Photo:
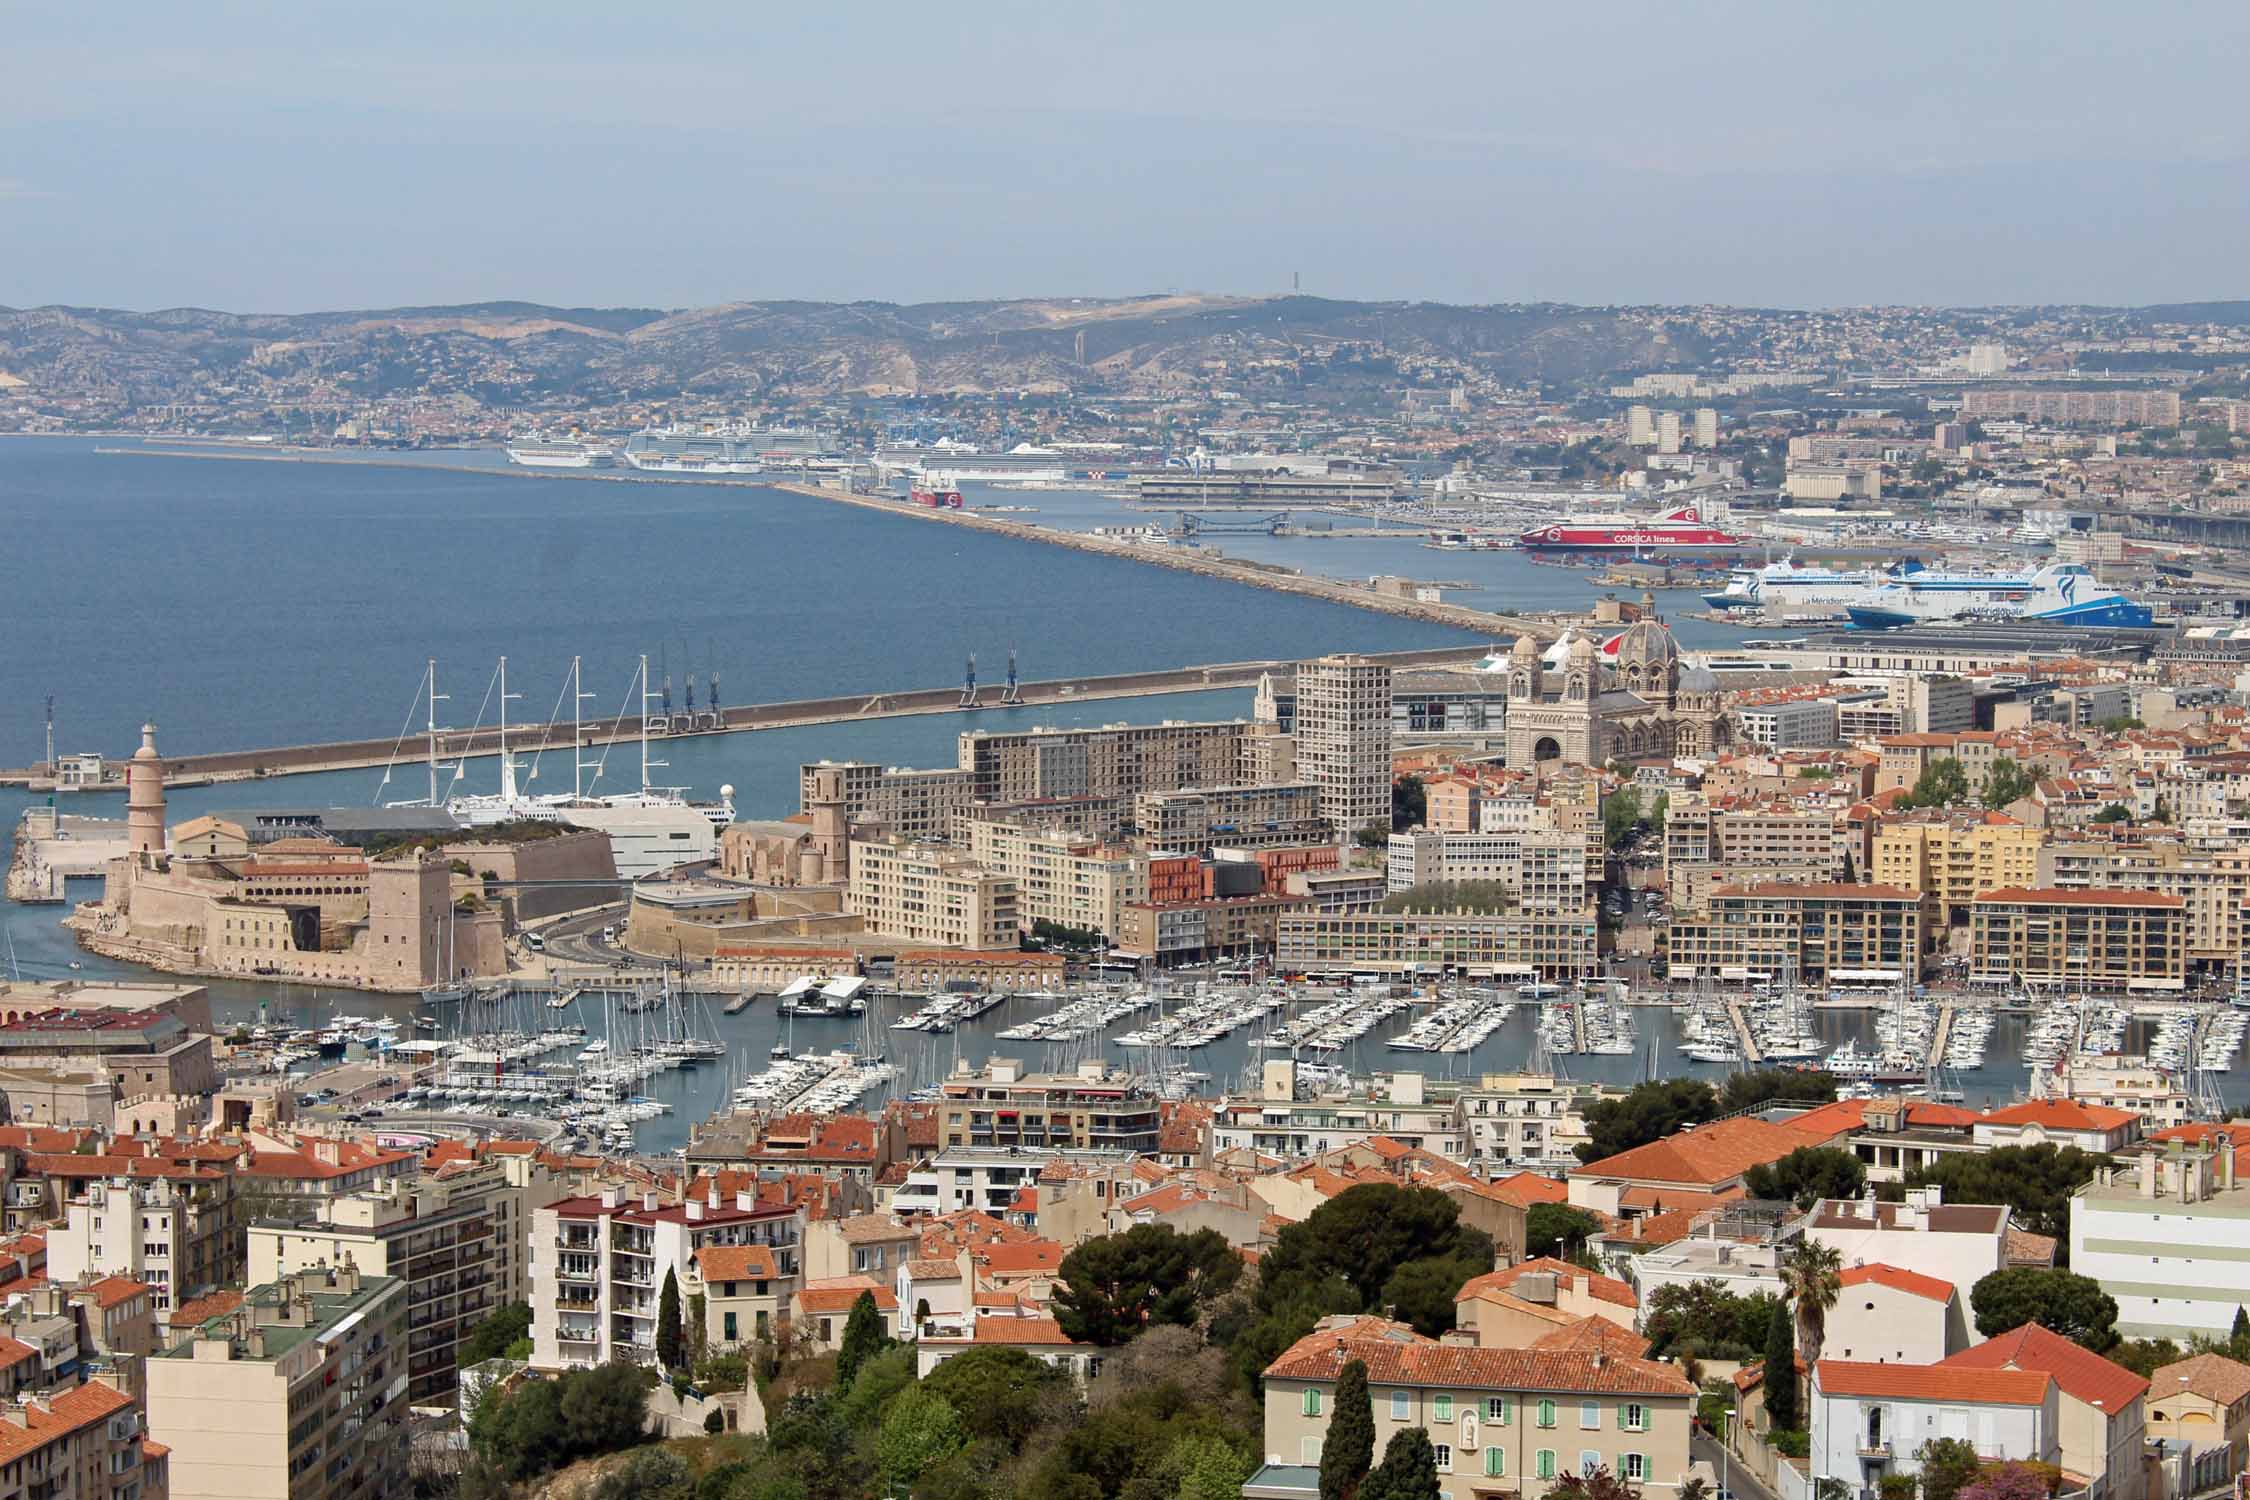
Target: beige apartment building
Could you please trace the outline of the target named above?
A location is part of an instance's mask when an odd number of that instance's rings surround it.
[[[120,1376],[105,1370],[81,1384],[21,1397],[0,1413],[0,1500],[167,1500],[170,1491],[170,1460],[160,1451],[149,1450],[141,1407]]]
[[[1707,911],[1673,922],[1668,930],[1668,974],[1674,978],[1744,979],[1790,973],[1809,983],[1849,982],[1886,983],[1919,978],[1924,939],[1923,897],[1896,886],[1823,883],[1722,886],[1712,893]]]
[[[174,1500],[374,1500],[406,1493],[407,1406],[405,1370],[406,1282],[394,1277],[366,1276],[350,1265],[255,1286],[234,1310],[211,1318],[183,1342],[145,1361],[150,1436],[169,1447]]]
[[[1971,976],[2123,990],[2180,990],[2185,986],[2185,909],[2179,897],[2144,891],[2003,888],[1981,894],[1973,904],[1971,922]]]
[[[1354,654],[1340,654],[1301,663],[1296,670],[1293,732],[1297,777],[1319,787],[1319,813],[1346,839],[1371,825],[1390,829],[1392,718],[1390,667]]]
[[[1440,1492],[1450,1500],[1541,1492],[1566,1473],[1588,1474],[1601,1467],[1644,1495],[1671,1495],[1689,1475],[1689,1428],[1697,1389],[1670,1364],[1591,1349],[1479,1348],[1422,1338],[1403,1326],[1370,1318],[1332,1318],[1287,1350],[1264,1371],[1264,1449],[1268,1468],[1318,1466],[1342,1369],[1355,1358],[1365,1365],[1375,1424],[1375,1452],[1382,1454],[1396,1431],[1417,1426],[1427,1430],[1436,1452]],[[1258,1493],[1259,1478],[1254,1476],[1244,1493]]]
[[[1196,853],[1216,843],[1236,845],[1244,835],[1274,828],[1297,833],[1320,820],[1320,788],[1308,781],[1273,785],[1227,785],[1141,793],[1132,802],[1132,823],[1145,847]]]
[[[894,768],[875,763],[822,761],[800,765],[800,808],[808,812],[823,799],[818,773],[831,772],[839,785],[844,815],[851,821],[880,821],[887,831],[922,841],[946,838],[954,814],[970,807],[975,800],[971,772],[957,768]]]
[[[2009,883],[2069,890],[2125,890],[2153,892],[2177,897],[2182,903],[2187,964],[2231,967],[2239,961],[2247,935],[2243,914],[2250,901],[2250,847],[2199,848],[2176,840],[2127,844],[2107,839],[2065,838],[2041,849],[2035,876]]]
[[[1871,874],[1874,881],[1916,892],[1928,898],[1933,920],[1944,925],[1966,917],[1978,893],[2005,887],[2039,884],[2039,864],[2046,831],[1992,814],[1969,820],[1937,814],[1884,823],[1874,832]]]
[[[988,870],[955,846],[918,844],[895,838],[850,843],[848,905],[869,933],[925,945],[979,949],[1012,949],[1018,946],[1020,905],[1016,881]]]
[[[1104,1147],[1153,1155],[1159,1148],[1162,1105],[1145,1080],[1090,1061],[1073,1073],[1025,1073],[1019,1060],[994,1057],[976,1072],[963,1060],[941,1086],[938,1146],[1012,1146],[1030,1150]]]
[[[1046,798],[1137,794],[1193,786],[1221,786],[1235,783],[1245,725],[1238,722],[1166,722],[1153,725],[1116,724],[1092,728],[1038,728],[1022,731],[970,731],[959,736],[957,768],[968,775],[973,799],[987,802],[1012,802]]]
[[[989,873],[1015,882],[1017,921],[1025,932],[1042,920],[1115,938],[1121,930],[1121,910],[1129,903],[1147,900],[1150,889],[1146,856],[1069,830],[1024,826],[1008,821],[963,818],[969,855]]]
[[[216,1285],[231,1284],[242,1272],[236,1221],[236,1178],[222,1171],[180,1167],[161,1177],[123,1176],[85,1181],[63,1206],[63,1222],[46,1230],[48,1275],[58,1282],[72,1282],[86,1275],[124,1275],[147,1283],[154,1307],[160,1314]]]
[[[261,1284],[350,1262],[366,1274],[396,1277],[408,1285],[407,1375],[410,1405],[446,1403],[456,1386],[456,1348],[500,1304],[528,1300],[528,1244],[532,1210],[564,1195],[545,1167],[529,1156],[499,1156],[434,1175],[392,1182],[333,1200],[322,1218],[308,1224],[253,1223],[248,1230],[249,1280]]]
[[[1593,972],[1597,964],[1597,923],[1589,916],[1462,912],[1444,913],[1329,912],[1282,915],[1276,927],[1275,966],[1284,972],[1365,973],[1403,977],[1449,973],[1472,977],[1575,981]]]

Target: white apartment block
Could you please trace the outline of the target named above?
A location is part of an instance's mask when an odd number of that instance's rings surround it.
[[[1149,900],[1148,865],[1144,855],[1067,830],[1029,827],[994,819],[964,819],[970,856],[988,872],[1015,882],[1017,919],[1024,932],[1042,920],[1069,927],[1090,930],[1112,938],[1119,932],[1123,906]]]
[[[1832,747],[1839,743],[1839,715],[1836,700],[1824,696],[1739,707],[1735,712],[1744,739],[1776,749]]]
[[[1391,835],[1387,850],[1388,887],[1395,892],[1433,884],[1494,881],[1516,892],[1524,910],[1554,913],[1583,912],[1589,900],[1587,842],[1583,835],[1541,831],[1497,833],[1447,833],[1424,830]]]
[[[759,1204],[746,1193],[724,1202],[715,1191],[706,1199],[674,1201],[651,1194],[631,1199],[612,1189],[599,1195],[568,1199],[534,1210],[532,1290],[534,1366],[540,1369],[589,1368],[618,1359],[654,1364],[661,1293],[668,1272],[678,1279],[685,1298],[697,1252],[712,1246],[761,1245],[770,1248],[781,1276],[797,1276],[805,1217],[804,1208]]]
[[[2070,1227],[2070,1270],[2096,1280],[2118,1304],[2118,1330],[2126,1338],[2187,1340],[2201,1334],[2224,1341],[2246,1296],[2244,1266],[2250,1255],[2250,1186],[2235,1181],[2234,1151],[2173,1143],[2161,1151],[2151,1144],[2134,1169],[2102,1172],[2073,1196]]]

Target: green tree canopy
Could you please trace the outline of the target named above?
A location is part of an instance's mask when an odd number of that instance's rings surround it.
[[[505,1480],[531,1479],[584,1457],[621,1450],[641,1442],[646,1430],[646,1399],[651,1375],[630,1363],[615,1363],[584,1370],[566,1371],[556,1379],[528,1382],[504,1398],[495,1387],[487,1392],[470,1424],[471,1446],[479,1459]]]
[[[667,1370],[679,1368],[683,1364],[685,1351],[683,1329],[681,1295],[675,1271],[668,1266],[661,1291],[656,1336],[656,1351],[659,1363]]]
[[[1691,1126],[1707,1122],[1719,1113],[1718,1099],[1709,1084],[1694,1079],[1669,1079],[1638,1084],[1621,1099],[1598,1101],[1582,1111],[1589,1138],[1575,1149],[1580,1161],[1590,1163],[1669,1136]]]
[[[1795,1368],[1796,1342],[1794,1315],[1785,1302],[1775,1301],[1764,1344],[1764,1380],[1765,1406],[1770,1426],[1794,1430],[1799,1424],[1798,1392]]]
[[[1584,1250],[1590,1238],[1602,1228],[1600,1221],[1591,1212],[1558,1202],[1541,1202],[1531,1206],[1526,1215],[1526,1254],[1532,1257],[1572,1258]]]
[[[1493,1249],[1488,1235],[1458,1222],[1458,1206],[1451,1197],[1434,1189],[1377,1183],[1353,1187],[1324,1203],[1303,1221],[1286,1226],[1260,1263],[1258,1304],[1265,1309],[1290,1300],[1294,1288],[1338,1277],[1354,1288],[1363,1311],[1376,1310],[1393,1275],[1409,1262],[1430,1259],[1482,1260],[1484,1270],[1492,1269]]]
[[[1643,817],[1643,809],[1638,790],[1631,786],[1626,786],[1606,796],[1601,805],[1605,842],[1608,847],[1614,849],[1624,842],[1634,833]]]
[[[2036,778],[2013,759],[2001,758],[1993,764],[1980,789],[1980,799],[1984,807],[1993,810],[2002,809],[2032,794],[2036,788]]]
[[[1988,1339],[2034,1322],[2063,1337],[2101,1354],[2120,1342],[2116,1328],[2117,1304],[2094,1280],[2067,1271],[2038,1268],[2011,1268],[1990,1273],[1976,1282],[1970,1297],[1977,1330]]]
[[[1043,1406],[1052,1396],[1067,1395],[1063,1372],[1019,1350],[978,1346],[946,1360],[919,1383],[922,1389],[944,1398],[974,1438],[993,1440],[1012,1452],[1041,1424]]]
[[[1966,1440],[1955,1438],[1933,1438],[1924,1442],[1915,1453],[1921,1476],[1924,1500],[1955,1500],[1964,1487],[1974,1482],[1981,1470],[1981,1461],[1973,1445]]]
[[[1794,1201],[1803,1209],[1824,1198],[1857,1198],[1867,1182],[1865,1165],[1851,1152],[1831,1147],[1799,1147],[1774,1163],[1755,1166],[1745,1175],[1744,1184],[1751,1198]]]
[[[920,1385],[900,1392],[884,1411],[875,1441],[875,1459],[886,1482],[899,1489],[911,1487],[925,1471],[967,1445],[966,1432],[950,1402]]]
[[[1369,1471],[1373,1461],[1375,1426],[1364,1361],[1355,1358],[1347,1362],[1340,1374],[1334,1391],[1334,1404],[1322,1449],[1319,1470],[1319,1500],[1349,1500]]]
[[[1727,1078],[1719,1096],[1717,1113],[1726,1115],[1770,1104],[1814,1105],[1832,1102],[1837,1098],[1837,1080],[1833,1073],[1777,1067],[1763,1067],[1736,1072]]]
[[[533,1311],[526,1302],[501,1304],[475,1327],[470,1336],[457,1350],[457,1366],[461,1368],[504,1355],[509,1348],[529,1335]]]
[[[2103,807],[2093,815],[2090,821],[2098,825],[2106,825],[2120,823],[2130,824],[2133,820],[2133,816],[2129,808],[2120,803],[2113,802]]]
[[[1182,1235],[1168,1225],[1142,1224],[1124,1232],[1090,1239],[1071,1250],[1063,1259],[1053,1300],[1057,1322],[1073,1339],[1108,1346],[1122,1344],[1150,1325],[1194,1323],[1202,1306],[1232,1288],[1240,1278],[1243,1262],[1221,1234],[1209,1228]]]
[[[1708,1359],[1754,1362],[1762,1357],[1778,1299],[1765,1293],[1740,1294],[1727,1290],[1719,1281],[1707,1279],[1693,1282],[1665,1282],[1652,1290],[1643,1309],[1642,1332],[1651,1342],[1651,1357],[1664,1360],[1686,1352]]]
[[[883,1350],[888,1342],[881,1314],[870,1291],[862,1291],[851,1306],[840,1343],[837,1364],[837,1385],[849,1388],[862,1366]]]
[[[1412,773],[1395,780],[1392,791],[1392,826],[1394,831],[1404,831],[1420,827],[1426,822],[1426,789],[1421,777]]]
[[[1604,1465],[1589,1475],[1573,1470],[1562,1473],[1545,1491],[1542,1500],[1639,1500],[1640,1492],[1617,1476]],[[1688,1500],[1688,1491],[1683,1483],[1678,1500]]]
[[[1989,1151],[1945,1153],[1929,1166],[1909,1170],[1907,1186],[1935,1185],[1941,1188],[1948,1204],[2005,1204],[2012,1209],[2015,1223],[2022,1229],[2067,1243],[2071,1195],[2091,1179],[2106,1157],[2071,1146],[2042,1145],[1999,1147]]]
[[[1370,1473],[1358,1492],[1358,1500],[1441,1500],[1434,1448],[1427,1429],[1419,1426],[1409,1426],[1394,1433],[1386,1446],[1382,1462]]]
[[[1908,797],[1902,800],[1902,805],[1920,808],[1941,808],[1956,805],[1969,799],[1970,789],[1965,769],[1956,757],[1946,756],[1930,762],[1922,772]]]

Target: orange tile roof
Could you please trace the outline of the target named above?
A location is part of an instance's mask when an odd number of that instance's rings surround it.
[[[106,1311],[117,1307],[137,1297],[145,1297],[150,1289],[141,1281],[120,1275],[112,1275],[97,1280],[77,1289],[73,1296],[91,1296],[97,1306]]]
[[[1016,1243],[996,1243],[974,1248],[971,1253],[974,1264],[988,1272],[1001,1275],[1019,1275],[1054,1272],[1058,1270],[1066,1252],[1060,1242],[1044,1239],[1035,1239]]]
[[[1769,1164],[1814,1141],[1805,1133],[1752,1116],[1741,1116],[1705,1125],[1571,1169],[1573,1177],[1634,1179],[1715,1187],[1735,1180],[1754,1167]]]
[[[1641,1359],[1647,1356],[1651,1346],[1648,1340],[1606,1317],[1589,1314],[1561,1328],[1532,1340],[1528,1347],[1537,1350],[1571,1351],[1575,1350],[1596,1351],[1623,1358]]]
[[[878,1310],[895,1312],[898,1304],[895,1292],[864,1276],[849,1276],[837,1278],[817,1279],[804,1284],[794,1295],[795,1304],[807,1313],[848,1313],[861,1294],[871,1295]]]
[[[1061,1328],[1056,1319],[1043,1317],[989,1317],[976,1320],[973,1342],[981,1344],[1032,1345],[1043,1346],[1070,1346],[1076,1343]],[[925,1340],[925,1342],[949,1342],[945,1340]]]
[[[2200,1396],[2227,1407],[2250,1396],[2250,1365],[2215,1353],[2203,1353],[2154,1370],[2151,1385],[2160,1395],[2181,1391]]]
[[[190,1299],[177,1305],[169,1316],[169,1325],[174,1328],[195,1328],[212,1318],[232,1312],[240,1308],[244,1300],[242,1292],[234,1290],[219,1290],[198,1298]]]
[[[1491,1183],[1494,1194],[1527,1209],[1537,1204],[1567,1202],[1568,1187],[1558,1180],[1530,1171],[1520,1171]]]
[[[1956,1292],[1954,1283],[1880,1262],[1858,1266],[1843,1272],[1840,1277],[1841,1284],[1846,1287],[1874,1284],[1942,1303],[1950,1301]]]
[[[781,1274],[770,1247],[763,1245],[736,1245],[732,1246],[706,1246],[696,1252],[698,1270],[706,1283],[778,1279]]]
[[[10,1369],[28,1359],[38,1358],[39,1350],[34,1346],[9,1336],[0,1336],[0,1370]]]
[[[2070,1099],[2048,1099],[2025,1102],[1988,1112],[1983,1122],[1999,1126],[2035,1125],[2048,1129],[2110,1132],[2132,1125],[2140,1118],[2134,1112]]]
[[[1343,1328],[1315,1330],[1287,1349],[1262,1372],[1267,1379],[1334,1380],[1355,1357],[1366,1365],[1369,1381],[1392,1385],[1435,1385],[1506,1390],[1693,1396],[1695,1388],[1672,1365],[1590,1349],[1493,1349],[1444,1344],[1415,1335],[1374,1334],[1359,1322]]]
[[[132,1398],[98,1380],[28,1404],[22,1409],[26,1426],[19,1428],[11,1422],[0,1422],[0,1464],[13,1462],[135,1406]]]
[[[1638,1302],[1631,1286],[1622,1280],[1594,1273],[1553,1257],[1533,1257],[1513,1266],[1471,1278],[1456,1295],[1457,1303],[1488,1289],[1511,1291],[1517,1281],[1527,1274],[1553,1274],[1559,1287],[1583,1291],[1596,1298],[1626,1307],[1636,1307]]]
[[[2043,1402],[2052,1382],[2047,1372],[1976,1368],[1951,1364],[1919,1365],[1823,1360],[1816,1367],[1815,1378],[1824,1394],[1969,1404],[2034,1405]]]
[[[1951,1356],[1941,1364],[1962,1369],[2023,1371],[2051,1375],[2065,1393],[2086,1404],[2101,1404],[2110,1414],[2117,1414],[2149,1391],[2150,1382],[2129,1370],[2033,1322]]]

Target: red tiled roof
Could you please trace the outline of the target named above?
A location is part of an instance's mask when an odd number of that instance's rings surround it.
[[[1495,1180],[1491,1185],[1495,1195],[1528,1209],[1536,1204],[1567,1202],[1568,1187],[1558,1180],[1530,1171],[1520,1171],[1507,1177]]]
[[[1815,1378],[1823,1394],[1970,1404],[2033,1405],[2043,1402],[2052,1380],[2046,1372],[1977,1368],[1953,1364],[1919,1365],[1823,1360],[1816,1367]]]
[[[1705,1125],[1574,1168],[1572,1176],[1634,1179],[1715,1187],[1737,1179],[1753,1167],[1769,1164],[1814,1141],[1805,1133],[1752,1116],[1741,1116]]]
[[[2139,1117],[2130,1111],[2068,1099],[2047,1099],[2020,1103],[1986,1113],[1983,1122],[2000,1126],[2036,1125],[2044,1128],[2079,1131],[2113,1131],[2133,1124]]]
[[[173,1328],[195,1328],[211,1318],[230,1313],[241,1307],[244,1297],[239,1290],[220,1290],[178,1304],[169,1316],[169,1325]]]
[[[1527,1274],[1554,1274],[1559,1288],[1573,1288],[1585,1291],[1596,1298],[1626,1307],[1637,1307],[1637,1299],[1630,1285],[1618,1279],[1589,1272],[1579,1267],[1552,1257],[1534,1257],[1507,1268],[1471,1278],[1456,1295],[1456,1302],[1468,1299],[1487,1289],[1511,1291],[1517,1281]]]
[[[1355,1357],[1366,1364],[1369,1381],[1392,1385],[1433,1385],[1510,1390],[1692,1396],[1695,1388],[1672,1365],[1588,1349],[1490,1349],[1438,1343],[1409,1333],[1406,1338],[1373,1335],[1361,1324],[1314,1331],[1286,1350],[1262,1372],[1267,1379],[1334,1380]]]
[[[2250,1397],[2250,1365],[2215,1353],[2204,1353],[2158,1368],[2152,1376],[2152,1388],[2164,1393],[2182,1391],[2208,1399],[2224,1407]]]
[[[972,1343],[981,1344],[1048,1346],[1071,1346],[1077,1343],[1064,1333],[1056,1319],[1043,1317],[987,1317],[976,1321]],[[945,1343],[949,1340],[925,1340],[926,1343]]]
[[[1870,1263],[1844,1271],[1839,1278],[1844,1287],[1873,1284],[1943,1303],[1951,1300],[1956,1290],[1951,1282],[1883,1263]]]
[[[2114,1415],[2148,1392],[2151,1382],[2034,1322],[1966,1349],[1941,1362],[1945,1366],[1967,1369],[2035,1372],[2052,1376],[2064,1392],[2083,1403],[2100,1405]]]
[[[11,1369],[25,1360],[37,1358],[40,1351],[34,1346],[9,1336],[0,1336],[0,1371]]]
[[[146,1296],[150,1288],[142,1282],[119,1274],[102,1278],[77,1289],[74,1295],[90,1295],[97,1305],[105,1311],[118,1307],[136,1297]]]
[[[995,1274],[1013,1275],[1058,1271],[1066,1250],[1058,1241],[1038,1239],[1014,1243],[994,1243],[976,1248],[972,1253],[973,1260],[981,1268]]]
[[[98,1380],[28,1404],[22,1409],[26,1425],[19,1428],[12,1422],[0,1422],[0,1463],[14,1462],[76,1432],[89,1428],[133,1407],[133,1398]]]
[[[862,1294],[870,1295],[879,1311],[895,1312],[898,1304],[895,1292],[864,1276],[837,1277],[806,1282],[794,1295],[795,1304],[806,1313],[847,1314]]]
[[[1640,1359],[1646,1357],[1651,1346],[1648,1340],[1604,1316],[1589,1315],[1531,1341],[1528,1347],[1537,1350],[1571,1351],[1576,1350],[1596,1351],[1623,1358]]]
[[[732,1246],[706,1246],[696,1252],[698,1269],[706,1283],[716,1282],[774,1280],[781,1275],[770,1247],[762,1245],[736,1245]]]

